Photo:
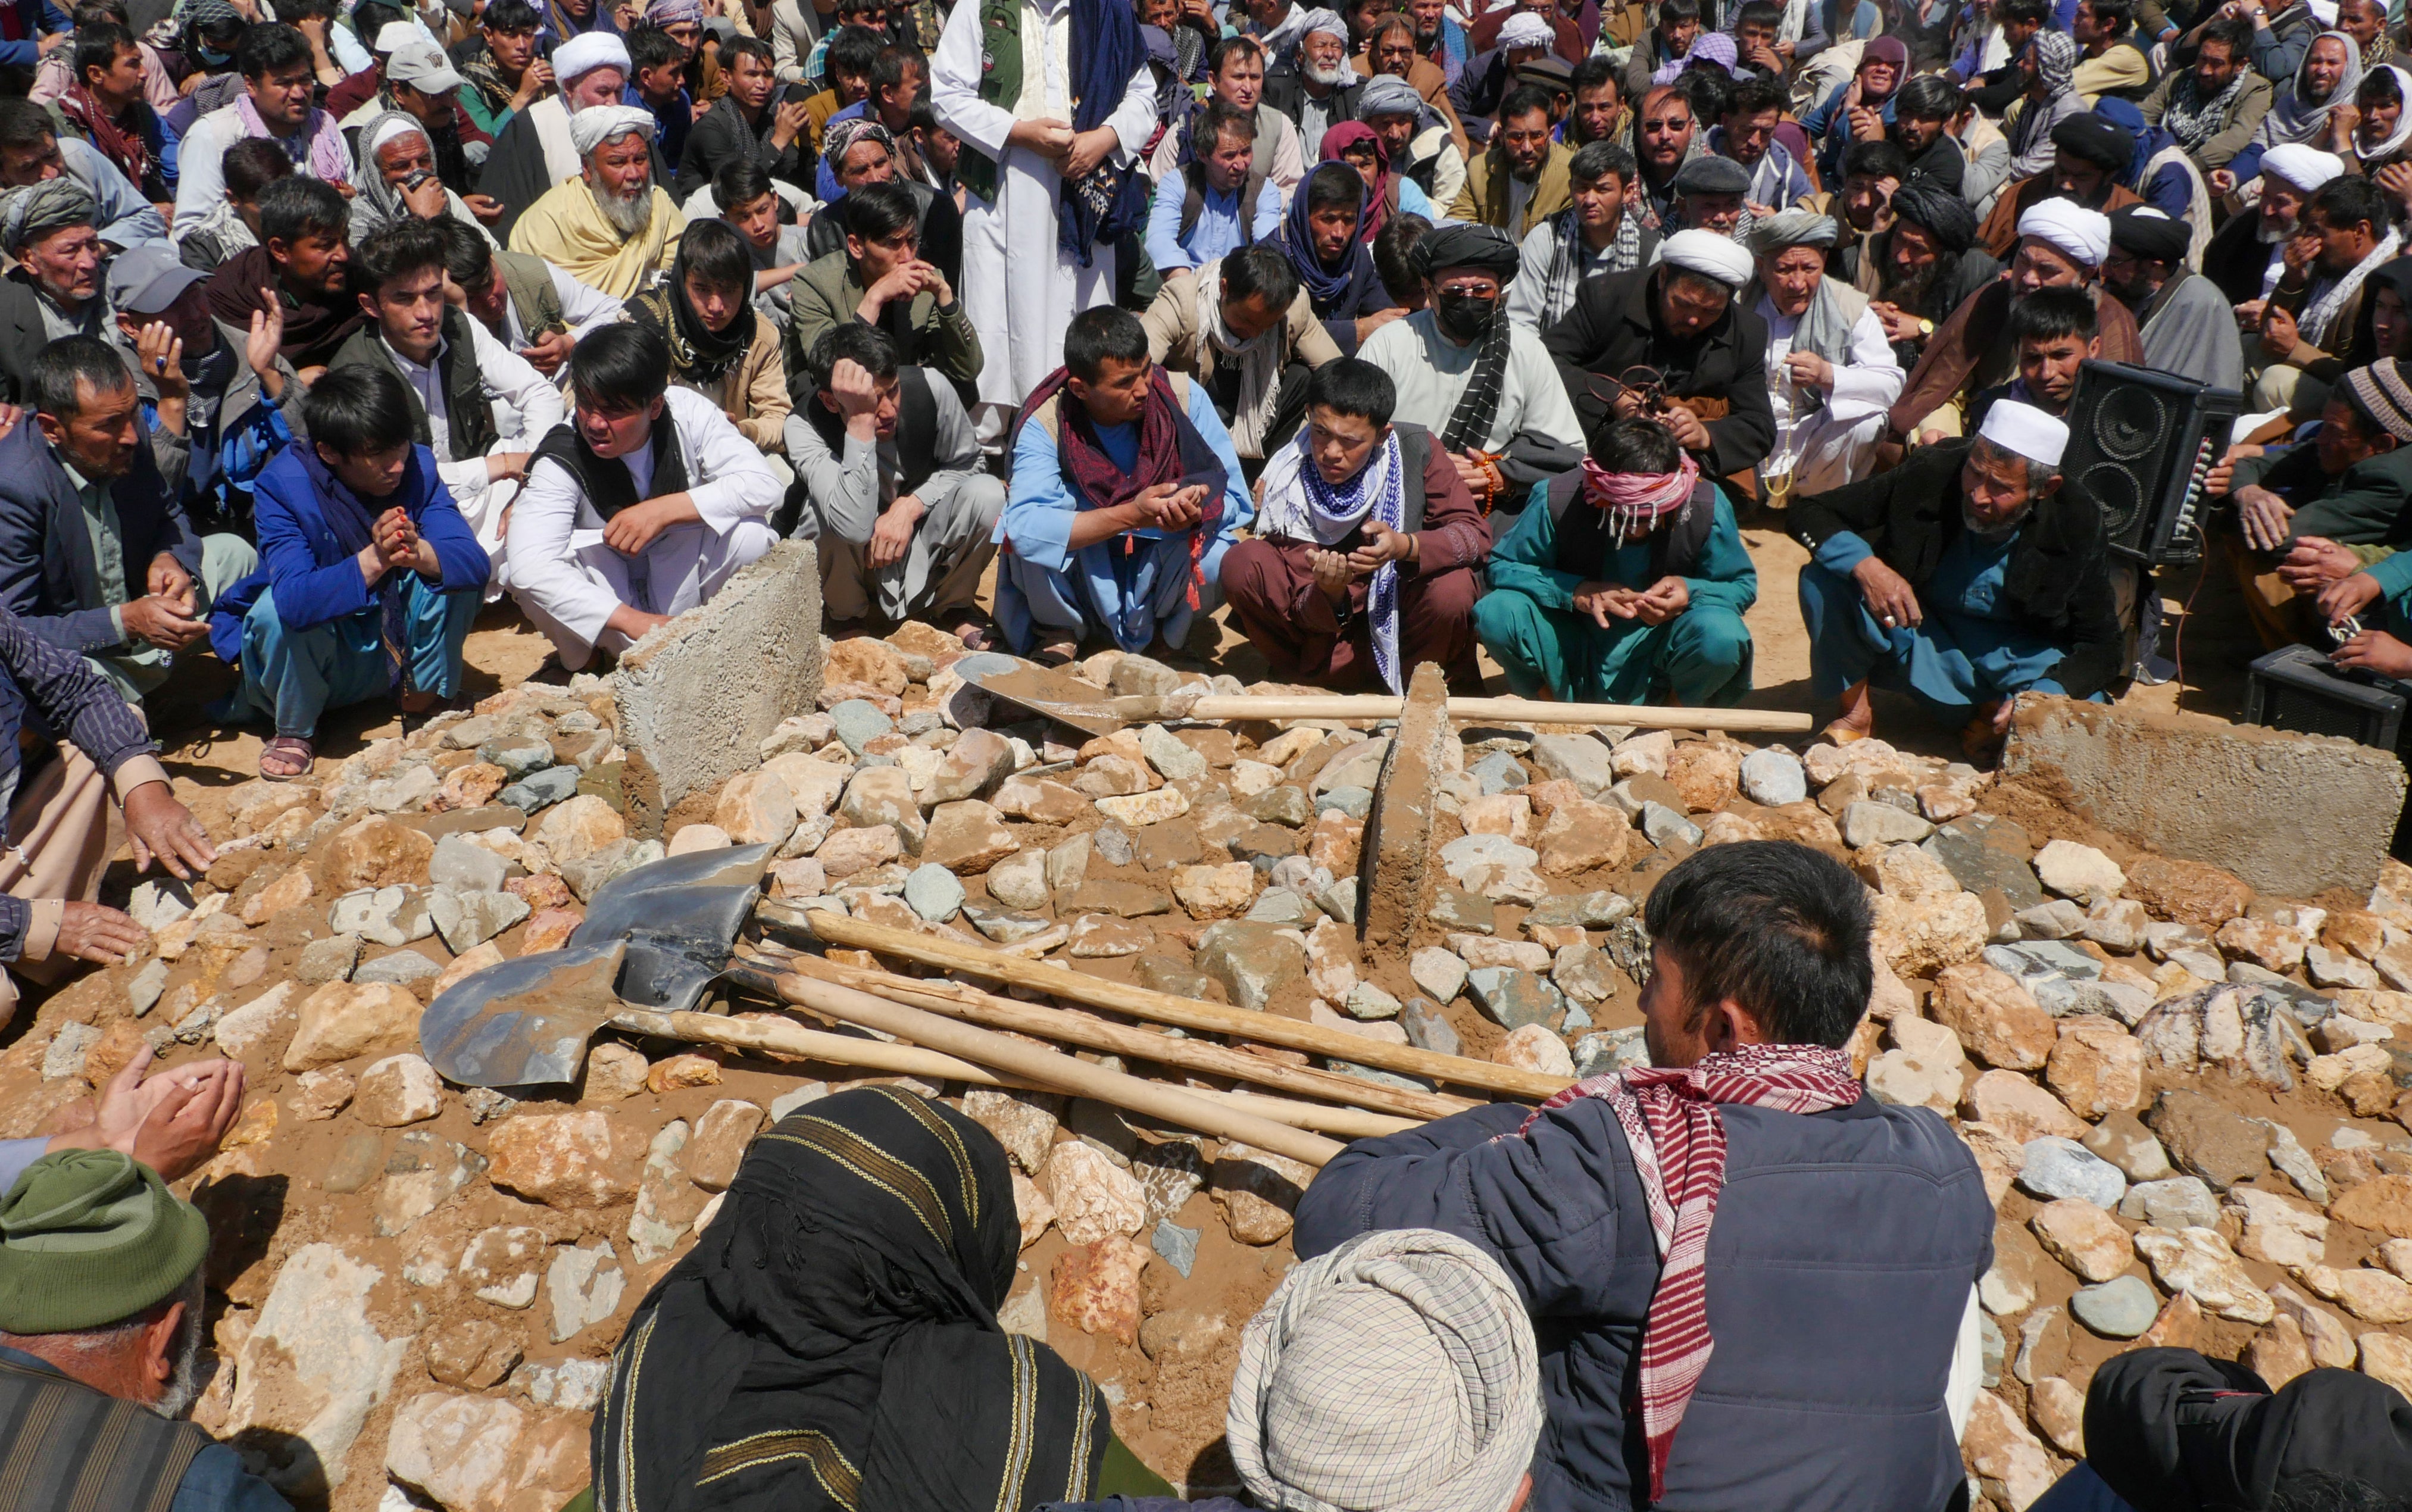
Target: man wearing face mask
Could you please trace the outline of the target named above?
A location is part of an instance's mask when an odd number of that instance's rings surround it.
[[[1506,317],[1501,291],[1517,278],[1522,261],[1514,242],[1495,228],[1449,224],[1435,228],[1417,242],[1409,262],[1432,294],[1431,306],[1384,327],[1361,346],[1360,355],[1390,376],[1397,392],[1397,417],[1434,433],[1472,494],[1488,508],[1519,509],[1533,483],[1578,465],[1584,434],[1539,336]]]
[[[1265,244],[1234,251],[1197,270],[1169,275],[1144,317],[1153,360],[1197,378],[1212,397],[1245,470],[1260,465],[1293,436],[1305,412],[1308,374],[1342,355],[1311,307],[1288,257],[1275,246]]]
[[[1725,478],[1756,466],[1768,453],[1775,436],[1764,362],[1768,330],[1761,317],[1737,299],[1756,271],[1750,255],[1725,236],[1688,228],[1663,242],[1659,267],[1590,280],[1568,315],[1543,338],[1559,368],[1586,435],[1596,436],[1615,418],[1651,418],[1667,426],[1709,476]]]
[[[1832,217],[1809,211],[1789,211],[1757,222],[1746,242],[1758,259],[1757,299],[1744,298],[1768,329],[1765,373],[1777,433],[1774,450],[1760,466],[1762,490],[1789,477],[1793,492],[1822,492],[1867,477],[1886,414],[1906,380],[1864,293],[1825,274],[1824,251],[1836,237]]]

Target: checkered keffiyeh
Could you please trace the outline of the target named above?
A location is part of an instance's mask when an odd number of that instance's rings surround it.
[[[1754,1045],[1709,1056],[1683,1069],[1637,1068],[1580,1081],[1549,1098],[1519,1129],[1520,1136],[1544,1114],[1587,1096],[1607,1100],[1625,1136],[1644,1191],[1663,1270],[1647,1312],[1640,1360],[1641,1412],[1654,1502],[1665,1494],[1664,1475],[1673,1438],[1713,1350],[1705,1304],[1705,1259],[1712,1221],[1724,1181],[1728,1148],[1718,1104],[1741,1104],[1807,1115],[1857,1102],[1861,1093],[1844,1051],[1810,1045]]]
[[[1470,1242],[1434,1229],[1373,1231],[1294,1270],[1244,1330],[1226,1428],[1229,1450],[1252,1498],[1270,1512],[1336,1512],[1342,1508],[1404,1512],[1489,1512],[1506,1506],[1529,1465],[1542,1419],[1536,1340],[1522,1297],[1495,1260]]]

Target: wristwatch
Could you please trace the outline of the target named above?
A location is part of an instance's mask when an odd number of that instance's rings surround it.
[[[1919,324],[1919,332],[1921,339],[1931,337],[1936,329],[1933,320],[1920,317]]]

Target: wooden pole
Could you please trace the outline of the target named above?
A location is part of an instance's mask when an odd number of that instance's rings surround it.
[[[825,910],[806,915],[807,926],[826,943],[874,950],[1020,986],[1138,1018],[1202,1032],[1225,1034],[1433,1080],[1471,1087],[1536,1102],[1563,1090],[1572,1079],[1378,1041],[1273,1014],[1221,1006],[1094,976],[1056,965],[1002,955],[963,941],[883,926]]]
[[[1089,1098],[1228,1139],[1233,1139],[1319,1167],[1340,1153],[1342,1144],[1178,1089],[1093,1065],[1062,1052],[966,1024],[851,989],[790,974],[775,974],[748,961],[731,962],[728,976],[817,1013],[895,1035],[1018,1076],[1053,1091]]]
[[[1620,725],[1637,727],[1782,733],[1806,732],[1813,727],[1812,715],[1769,711],[1546,702],[1515,698],[1452,697],[1448,700],[1449,717],[1457,721],[1498,722],[1512,725]],[[1378,695],[1210,695],[1197,699],[1186,717],[1199,720],[1390,719],[1399,716],[1405,701],[1403,697]]]
[[[1293,1065],[1228,1047],[1108,1021],[1086,1013],[1019,1002],[949,981],[914,979],[881,971],[850,966],[802,953],[779,961],[785,969],[989,1027],[1014,1031],[1205,1074],[1237,1078],[1288,1092],[1390,1113],[1419,1123],[1479,1106],[1470,1100],[1385,1086],[1338,1073]]]

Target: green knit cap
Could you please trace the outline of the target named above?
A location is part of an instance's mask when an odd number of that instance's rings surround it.
[[[201,1264],[211,1243],[207,1221],[195,1207],[171,1194],[156,1173],[119,1151],[77,1149],[48,1154],[28,1167],[0,1202],[0,1331],[25,1336],[89,1329],[125,1320],[175,1293]]]

